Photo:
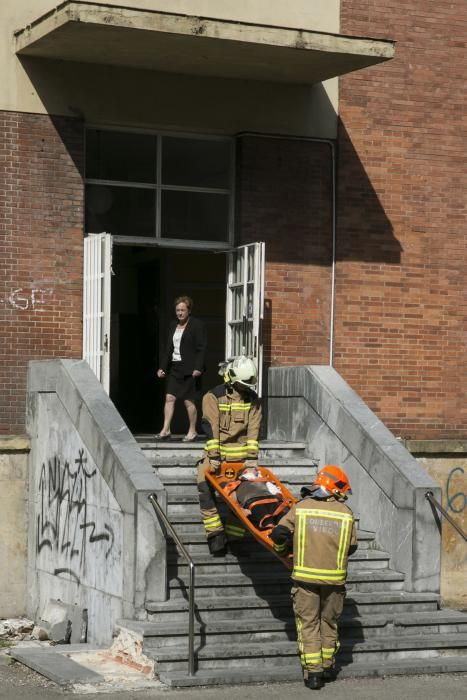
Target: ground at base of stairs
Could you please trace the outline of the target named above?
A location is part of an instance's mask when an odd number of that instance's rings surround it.
[[[92,700],[102,693],[112,693],[113,700],[135,700],[134,690],[138,690],[137,700],[167,700],[171,696],[176,700],[230,700],[234,691],[234,686],[196,687],[173,690],[164,686],[158,681],[146,679],[142,682],[141,673],[127,667],[113,667],[102,650],[92,650],[77,652],[71,649],[57,652],[53,649],[43,653],[58,655],[57,663],[66,658],[81,666],[83,682],[87,673],[90,679],[93,673],[102,676],[103,680],[97,682],[56,685],[22,664],[13,662],[4,651],[0,656],[0,700],[16,700],[19,689],[22,700],[51,700],[71,693],[84,694],[88,700]],[[390,700],[404,697],[414,700],[446,700],[466,700],[467,674],[445,673],[434,675],[412,676],[391,676],[380,678],[339,679],[320,690],[320,697],[335,700]],[[244,685],[235,689],[243,700],[283,700],[284,696],[293,694],[295,700],[310,698],[310,692],[301,682],[279,683],[265,683],[258,685]],[[66,675],[63,670],[67,664],[62,664],[62,679]]]

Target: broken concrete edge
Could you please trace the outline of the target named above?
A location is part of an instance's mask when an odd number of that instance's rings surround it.
[[[112,682],[108,676],[93,670],[90,666],[97,665],[104,660],[104,665],[110,661],[120,668],[124,677],[126,668],[134,682],[134,675],[130,672],[141,674],[143,678],[137,680],[137,688],[141,682],[150,684],[140,687],[153,687],[153,683],[159,684],[158,676],[154,671],[155,662],[141,654],[131,658],[124,648],[103,647],[90,644],[78,644],[56,645],[37,642],[33,645],[26,642],[0,653],[0,663],[6,663],[20,662],[65,689],[77,690],[87,685],[104,687],[107,683]],[[97,657],[101,658],[96,662]]]
[[[74,605],[62,602],[61,600],[49,599],[37,625],[37,635],[40,640],[41,631],[43,639],[49,639],[58,644],[64,644],[85,642],[87,637],[87,609],[81,607],[75,604]]]
[[[134,625],[127,626],[124,620],[117,620],[115,625],[116,635],[110,649],[110,654],[121,663],[137,670],[155,677],[155,661],[146,656],[143,652],[144,644],[144,627],[139,629],[137,620]]]

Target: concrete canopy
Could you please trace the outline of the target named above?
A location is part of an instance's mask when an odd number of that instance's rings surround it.
[[[109,4],[104,5],[76,0],[68,0],[15,33],[16,53],[22,55],[88,63],[107,64],[169,72],[240,79],[309,84],[318,82],[388,60],[394,56],[394,42],[304,30],[144,10],[136,10]]]

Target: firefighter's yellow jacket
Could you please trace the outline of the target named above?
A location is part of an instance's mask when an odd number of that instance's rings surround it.
[[[344,585],[346,580],[349,549],[353,552],[357,547],[357,539],[354,515],[348,506],[332,497],[326,500],[308,497],[295,504],[291,509],[279,522],[272,534],[276,551],[281,554],[285,553],[287,548],[287,536],[293,532],[293,567],[292,578],[299,582],[321,585]]]
[[[257,459],[259,448],[258,436],[261,422],[261,406],[257,395],[253,392],[239,393],[226,383],[216,387],[204,395],[202,403],[202,427],[208,438],[205,444],[205,451],[208,458],[226,461],[244,461],[248,459]]]

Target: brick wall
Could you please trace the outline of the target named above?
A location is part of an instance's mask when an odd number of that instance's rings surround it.
[[[27,360],[57,357],[81,357],[82,329],[82,292],[83,204],[82,168],[84,136],[82,123],[77,120],[39,115],[2,112],[0,116],[0,284],[0,434],[24,433],[26,372]]]
[[[239,138],[238,168],[239,172],[238,194],[239,206],[237,226],[241,243],[266,241],[264,347],[266,364],[279,365],[327,364],[329,360],[329,335],[332,243],[331,216],[332,175],[330,146],[325,143],[295,140],[248,137]]]
[[[354,73],[340,80],[340,109],[336,318],[336,342],[335,367],[395,433],[419,439],[466,437],[467,431],[466,385],[467,381],[467,213],[467,94],[465,90],[467,11],[465,0],[407,0],[376,0],[341,0],[341,33],[396,39],[396,58],[385,64]]]

